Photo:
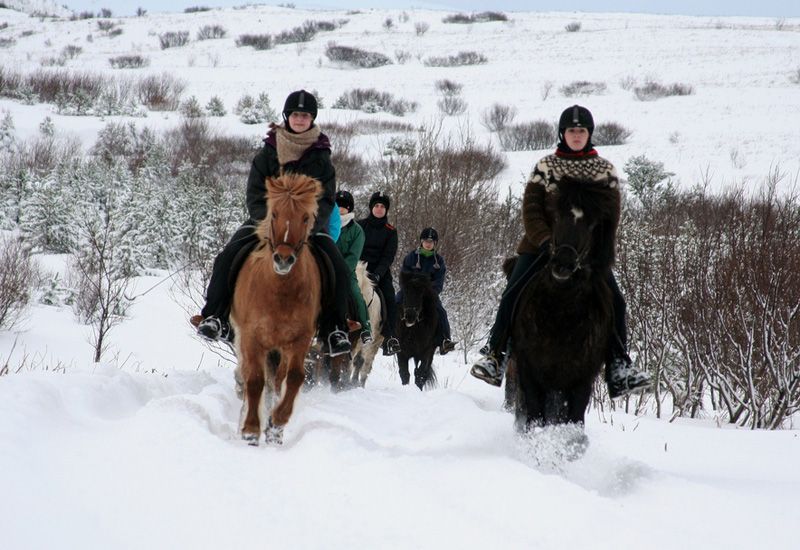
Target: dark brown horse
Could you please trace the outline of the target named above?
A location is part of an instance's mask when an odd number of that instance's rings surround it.
[[[615,238],[620,212],[620,197],[617,187],[599,183],[566,179],[558,183],[556,189],[548,193],[545,216],[551,221],[552,233],[549,262],[533,278],[520,295],[511,331],[511,357],[506,388],[506,399],[514,406],[517,429],[524,432],[538,426],[573,423],[578,429],[578,454],[582,454],[588,441],[583,431],[584,417],[590,398],[593,384],[605,361],[613,328],[611,294],[607,279],[614,258]]]
[[[433,386],[436,382],[436,376],[433,367],[433,358],[436,348],[436,332],[438,324],[438,313],[436,307],[436,299],[428,273],[415,273],[402,272],[399,277],[403,300],[398,306],[397,336],[402,350],[397,354],[401,381],[404,386],[410,382],[409,360],[413,360],[415,365],[414,372],[415,384],[422,390],[426,385]]]
[[[319,268],[308,246],[309,233],[313,226],[321,187],[317,180],[297,173],[267,179],[268,213],[256,230],[261,242],[259,248],[247,259],[237,279],[230,319],[237,335],[235,342],[238,357],[237,378],[242,381],[243,399],[240,426],[242,438],[252,445],[258,445],[261,431],[265,431],[268,443],[281,443],[283,428],[291,416],[295,399],[305,377],[304,360],[315,334],[320,307],[321,282]],[[274,399],[275,405],[268,418],[264,412]]]

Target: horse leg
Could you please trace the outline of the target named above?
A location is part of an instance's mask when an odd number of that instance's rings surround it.
[[[342,373],[347,369],[350,358],[349,354],[345,354],[334,357],[325,357],[329,365],[329,378],[331,389],[335,392],[341,391],[344,388],[345,382],[342,377]]]
[[[242,437],[249,445],[258,446],[261,428],[260,411],[263,405],[265,385],[265,357],[255,349],[255,345],[246,345],[244,341],[240,346],[241,352],[239,368],[243,391],[243,400],[240,427]]]
[[[415,368],[415,383],[420,390],[423,390],[428,383],[432,381],[433,375],[432,365],[433,363],[433,356],[435,348],[432,348],[430,352],[419,362],[417,368]]]
[[[398,361],[400,378],[403,385],[408,385],[410,380],[410,375],[408,363],[409,363],[409,357],[402,352],[398,354]]]
[[[305,379],[304,362],[305,351],[308,346],[295,345],[291,348],[282,350],[281,357],[281,363],[275,378],[276,388],[280,387],[285,380],[285,386],[282,396],[272,411],[269,420],[269,427],[266,433],[268,442],[276,444],[282,444],[283,427],[287,424],[292,413],[295,399]]]

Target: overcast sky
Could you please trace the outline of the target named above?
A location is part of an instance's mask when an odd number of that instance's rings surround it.
[[[580,0],[564,2],[537,0],[436,0],[426,1],[380,0],[371,2],[356,0],[316,0],[312,1],[292,0],[278,0],[262,4],[293,4],[299,8],[337,8],[344,9],[387,8],[408,9],[413,7],[464,11],[500,10],[505,11],[569,11],[650,13],[713,16],[735,15],[777,17],[800,17],[800,0]],[[182,12],[186,7],[198,6],[217,7],[239,6],[250,3],[245,0],[68,0],[61,2],[74,11],[97,11],[103,8],[111,9],[115,15],[132,15],[139,6],[151,12],[164,11]]]

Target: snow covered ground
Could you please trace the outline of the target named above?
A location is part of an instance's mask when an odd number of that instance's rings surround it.
[[[11,371],[0,379],[0,549],[215,549],[256,545],[268,548],[617,548],[788,549],[797,547],[800,441],[797,431],[763,432],[717,426],[712,419],[668,421],[592,409],[588,414],[589,451],[577,462],[553,467],[548,446],[515,437],[511,415],[501,409],[501,392],[470,377],[460,355],[435,359],[441,387],[425,392],[400,385],[394,361],[380,357],[366,388],[335,394],[322,387],[301,395],[281,448],[247,447],[236,435],[239,404],[234,392],[231,363],[194,337],[181,307],[160,274],[137,280],[138,299],[124,322],[110,333],[112,347],[103,363],[94,366],[87,327],[77,324],[69,307],[34,305],[19,328],[0,332],[0,363]],[[469,115],[445,121],[451,129],[469,120],[478,139],[495,139],[479,125],[480,113],[494,102],[518,106],[518,121],[554,118],[575,100],[592,108],[598,121],[616,120],[634,131],[629,144],[600,151],[621,167],[630,156],[645,153],[690,186],[708,169],[717,189],[740,182],[756,185],[774,165],[793,175],[799,171],[800,86],[789,78],[800,65],[800,20],[790,20],[778,31],[772,19],[545,13],[513,14],[513,22],[465,26],[441,24],[442,12],[408,11],[409,21],[399,22],[400,11],[320,12],[261,7],[119,20],[124,33],[115,39],[99,36],[96,21],[52,22],[0,9],[1,37],[13,36],[17,43],[3,50],[2,64],[28,72],[70,43],[85,50],[68,67],[113,73],[107,58],[133,52],[152,58],[150,67],[125,74],[167,71],[185,78],[203,105],[211,95],[221,95],[229,112],[240,95],[267,90],[275,103],[300,86],[319,90],[328,105],[351,87],[373,87],[420,103],[419,111],[405,120],[426,123],[437,116],[434,82],[444,77],[463,84]],[[88,145],[106,120],[56,115],[51,105],[27,106],[2,98],[0,109],[11,112],[20,138],[34,134],[45,115],[52,118],[58,131],[79,136]],[[233,45],[238,34],[282,31],[310,19],[346,18],[351,22],[300,47],[290,44],[263,53]],[[371,70],[345,70],[328,62],[323,52],[328,40],[394,55],[399,48],[413,53],[409,62]],[[619,84],[625,78],[652,78],[695,86],[694,95],[641,103]],[[229,37],[161,51],[156,34],[218,23],[229,29]],[[449,55],[466,50],[482,51],[490,60],[486,65],[446,69],[425,67],[416,56]],[[510,164],[499,183],[519,189],[524,175],[543,151],[508,154]],[[575,80],[605,81],[606,94],[574,99],[559,95],[559,87]],[[244,125],[231,115],[214,122],[229,133],[259,136],[265,129]],[[391,116],[323,109],[320,123]],[[164,129],[178,123],[176,113],[153,113],[134,122]],[[46,270],[63,271],[64,257],[40,257]],[[415,21],[429,22],[430,30],[420,38],[413,31]],[[565,23],[582,21],[581,32],[565,33]],[[387,32],[381,24],[392,16],[397,26]],[[550,96],[542,100],[545,82],[554,82]]]

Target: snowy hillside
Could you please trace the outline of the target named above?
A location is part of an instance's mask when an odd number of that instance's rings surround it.
[[[92,71],[127,78],[165,71],[187,81],[184,97],[195,95],[203,106],[214,94],[223,98],[229,115],[216,123],[231,133],[260,136],[264,129],[241,124],[231,112],[241,95],[267,92],[274,105],[299,86],[317,90],[326,105],[319,122],[363,119],[364,113],[330,108],[342,94],[355,88],[371,88],[420,105],[400,121],[429,122],[440,117],[436,81],[444,79],[463,85],[461,96],[467,105],[466,113],[444,119],[449,127],[469,126],[479,140],[499,141],[481,125],[481,114],[494,103],[517,107],[517,122],[554,121],[565,106],[581,102],[593,110],[597,123],[616,122],[632,132],[625,145],[602,147],[601,152],[621,168],[629,157],[643,154],[666,165],[686,188],[705,180],[714,187],[759,183],[776,164],[791,175],[799,171],[795,129],[800,123],[800,19],[718,18],[616,14],[545,13],[512,13],[507,22],[454,24],[441,21],[449,12],[408,10],[314,11],[261,6],[183,14],[161,14],[105,20],[41,21],[0,9],[0,21],[9,23],[0,34],[9,43],[3,50],[3,67],[26,72],[33,71],[71,45],[82,52],[64,61],[64,68]],[[0,97],[0,109],[11,111],[20,136],[32,134],[47,114],[59,129],[70,129],[90,143],[103,120],[57,116],[45,105],[24,106]],[[240,35],[276,34],[296,28],[309,20],[346,23],[332,31],[319,32],[311,42],[278,45],[263,51],[235,45]],[[387,55],[394,63],[373,69],[351,69],[330,61],[324,53],[329,42]],[[542,152],[508,152],[509,165],[499,185],[519,188],[532,163]],[[650,81],[692,88],[693,94],[646,101],[636,99],[633,89]],[[447,67],[428,66],[431,57],[455,56],[462,52],[474,52],[487,58],[484,64]],[[140,55],[149,65],[139,69],[112,69],[109,59],[124,55]],[[160,34],[185,31],[189,34],[186,46],[160,49]],[[176,124],[178,114],[154,113],[136,123],[162,127]],[[594,85],[590,95],[566,97],[561,89],[580,80]],[[196,40],[198,30],[215,24],[224,28],[225,39]],[[376,150],[372,137],[361,145],[366,154]],[[569,23],[580,23],[580,31],[566,32]],[[400,118],[379,113],[371,118]],[[111,29],[100,31],[100,23],[111,24]]]
[[[235,396],[230,353],[199,341],[186,321],[185,303],[166,271],[152,270],[129,291],[137,297],[125,320],[110,332],[110,348],[103,361],[94,365],[89,326],[79,324],[68,304],[33,304],[14,331],[0,330],[0,546],[3,550],[239,548],[351,549],[621,548],[796,549],[797,495],[800,491],[800,438],[796,429],[761,431],[719,425],[714,418],[661,420],[649,411],[637,416],[619,409],[593,408],[587,414],[588,453],[575,463],[559,463],[546,439],[519,439],[502,404],[502,392],[469,376],[461,351],[434,359],[440,387],[424,392],[400,385],[395,361],[380,356],[365,388],[336,394],[320,387],[300,395],[281,448],[246,446],[237,433],[240,402]],[[318,90],[324,101],[319,123],[374,119],[426,124],[439,118],[437,79],[462,83],[467,112],[443,120],[447,130],[470,127],[477,140],[500,148],[498,136],[481,125],[482,113],[496,102],[517,107],[517,122],[556,119],[563,108],[577,102],[592,108],[597,122],[617,122],[632,131],[627,143],[599,150],[620,167],[637,154],[659,161],[687,187],[706,181],[716,190],[742,183],[755,188],[776,165],[787,174],[786,185],[800,172],[800,19],[788,20],[778,29],[773,19],[565,13],[513,13],[509,22],[443,24],[446,12],[409,10],[311,11],[269,6],[113,19],[102,31],[97,19],[44,21],[0,8],[1,68],[28,74],[72,45],[81,51],[52,70],[92,71],[126,79],[165,72],[186,80],[185,98],[194,94],[203,106],[214,95],[223,99],[228,115],[208,120],[224,133],[259,138],[265,125],[245,125],[232,111],[241,95],[267,92],[277,107],[288,92],[300,87]],[[108,121],[127,120],[163,131],[180,123],[175,111],[146,111],[144,117],[62,115],[54,105],[0,98],[0,121],[8,111],[19,139],[37,135],[44,118],[51,117],[57,133],[77,136],[87,148]],[[401,116],[330,108],[338,97],[354,88],[373,88],[419,104],[418,111]],[[277,34],[309,21],[348,21],[306,43],[279,45],[265,51],[235,45],[241,34]],[[376,69],[352,69],[333,63],[324,54],[329,42],[386,54],[395,62]],[[505,152],[509,164],[497,185],[521,190],[525,175],[544,150]],[[639,101],[632,89],[650,80],[693,87],[690,95]],[[484,54],[485,64],[455,67],[428,67],[427,59],[466,51]],[[584,97],[565,97],[560,88],[577,81],[603,84],[605,89]],[[48,274],[66,272],[66,255],[41,255],[36,259]],[[113,69],[110,57],[141,55],[150,64],[138,69]],[[161,50],[159,34],[187,30],[188,45]],[[377,155],[382,134],[356,138],[363,155]],[[197,41],[197,32],[209,24],[225,27],[226,38]],[[573,21],[582,24],[577,33],[564,30]]]

